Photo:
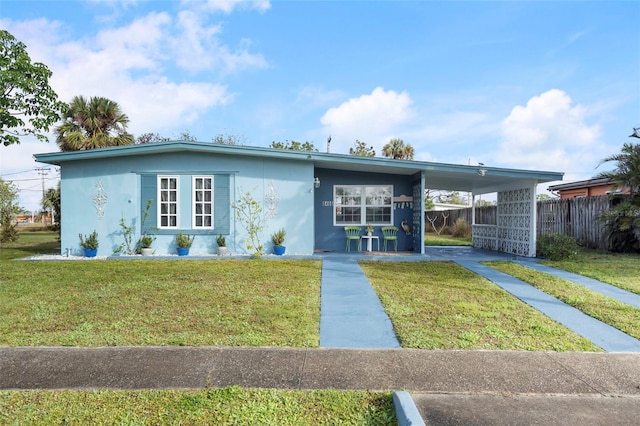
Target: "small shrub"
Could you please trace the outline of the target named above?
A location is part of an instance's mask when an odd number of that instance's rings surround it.
[[[284,229],[282,228],[274,233],[272,236],[272,241],[275,246],[282,246],[285,240],[286,233]]]
[[[79,236],[80,242],[81,247],[85,249],[97,249],[99,245],[97,231],[94,230],[89,236],[83,236],[80,232]]]
[[[468,238],[471,236],[471,228],[469,224],[462,218],[458,218],[454,224],[451,232],[453,237]]]
[[[558,260],[573,259],[577,256],[579,246],[575,238],[569,236],[564,234],[549,234],[538,236],[536,246],[537,256],[556,261]]]
[[[192,245],[195,236],[192,236],[186,235],[181,232],[179,232],[176,236],[176,245],[181,248],[190,248]]]
[[[219,247],[225,247],[226,245],[226,237],[221,234],[216,238],[216,242]]]

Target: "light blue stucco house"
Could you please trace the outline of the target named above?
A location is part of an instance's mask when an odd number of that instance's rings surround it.
[[[225,235],[229,254],[251,254],[244,243],[248,233],[240,224],[232,207],[247,192],[260,204],[267,219],[261,240],[267,253],[271,252],[270,234],[283,227],[286,231],[286,254],[308,255],[318,251],[346,251],[344,226],[373,224],[382,244],[380,226],[389,225],[400,226],[403,220],[411,227],[411,234],[399,231],[398,250],[423,253],[422,235],[424,230],[423,197],[426,188],[463,191],[478,195],[497,192],[498,218],[495,224],[472,224],[474,246],[526,256],[535,256],[535,228],[536,186],[540,183],[562,180],[562,173],[447,164],[243,146],[234,146],[210,143],[177,141],[79,151],[36,154],[36,161],[60,166],[61,172],[62,221],[61,225],[62,253],[80,254],[78,234],[88,234],[95,230],[99,233],[100,255],[110,255],[123,241],[121,221],[134,229],[134,242],[145,230],[156,237],[153,247],[157,255],[175,254],[175,235],[179,232],[196,236],[190,253],[198,255],[216,254],[216,236]],[[141,221],[145,207],[150,201],[151,205],[143,231]]]

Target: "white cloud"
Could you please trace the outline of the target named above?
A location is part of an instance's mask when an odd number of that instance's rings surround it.
[[[582,105],[575,105],[569,95],[561,90],[553,89],[530,99],[525,106],[516,106],[502,123],[502,141],[498,150],[497,160],[501,165],[557,171],[573,171],[593,168],[603,156],[604,152],[599,138],[601,133],[599,125],[590,125],[586,122],[590,115],[588,108]]]
[[[223,12],[229,14],[237,7],[256,10],[263,12],[269,9],[271,5],[269,0],[209,0],[201,1],[183,0],[183,4],[188,5],[200,5],[201,8],[210,12]]]
[[[398,93],[392,90],[385,91],[383,87],[377,87],[369,94],[350,99],[338,106],[329,109],[321,118],[321,123],[324,127],[324,133],[332,135],[332,151],[346,153],[357,139],[373,146],[378,154],[383,145],[398,134],[400,126],[410,121],[414,115],[411,97],[405,92]]]
[[[53,72],[51,84],[61,100],[68,101],[74,96],[104,96],[118,102],[130,119],[130,132],[159,131],[176,127],[183,128],[205,114],[211,107],[227,104],[233,100],[233,95],[219,77],[212,76],[210,71],[217,71],[224,74],[245,68],[265,67],[266,63],[262,55],[249,53],[247,40],[240,40],[236,51],[231,51],[221,39],[221,26],[207,24],[207,13],[184,9],[175,16],[165,13],[150,13],[136,18],[122,25],[99,30],[95,33],[79,39],[70,38],[66,27],[60,22],[42,19],[27,21],[2,20],[1,25],[26,44],[33,60],[45,63]],[[174,78],[176,67],[182,67],[192,72],[209,71],[206,82],[192,76],[187,84]],[[264,10],[268,7],[258,1],[252,7]],[[233,9],[231,1],[223,9],[229,12]],[[204,4],[209,11],[214,6]]]
[[[269,2],[257,2],[238,4],[228,2],[226,9],[215,8],[213,3],[208,5],[196,16],[187,8],[175,15],[153,12],[131,18],[132,14],[120,15],[120,22],[112,21],[102,27],[99,21],[94,32],[77,37],[73,35],[73,29],[63,22],[41,19],[18,21],[0,18],[0,28],[6,29],[26,45],[32,60],[46,64],[53,73],[50,83],[62,101],[70,101],[73,96],[103,96],[118,102],[130,120],[129,131],[135,134],[150,132],[171,135],[183,130],[210,112],[211,108],[232,103],[234,96],[225,83],[222,76],[241,69],[267,66],[264,56],[249,52],[250,43],[242,38],[233,49],[223,40],[222,27],[209,24],[210,13],[222,10],[228,13],[236,7],[263,11],[269,8]],[[54,137],[50,137],[51,143],[47,145],[24,138],[21,144],[2,148],[1,171],[3,175],[33,169],[36,165],[32,158],[33,153],[57,151]],[[21,194],[21,204],[32,204],[39,195],[27,188]],[[184,69],[191,73],[185,80]],[[194,7],[203,4],[194,2]]]

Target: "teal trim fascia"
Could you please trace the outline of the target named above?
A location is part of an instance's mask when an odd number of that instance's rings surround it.
[[[484,169],[488,175],[526,179],[530,179],[545,182],[562,180],[564,173],[559,172],[526,170],[479,166],[426,162],[375,157],[364,157],[345,154],[323,153],[319,152],[286,150],[264,147],[229,145],[201,142],[173,141],[150,144],[142,144],[78,151],[35,154],[34,158],[37,162],[60,165],[64,162],[155,154],[175,152],[198,152],[214,154],[270,158],[298,161],[311,162],[317,167],[340,170],[346,167],[360,166],[371,172],[390,173],[403,170],[410,174],[423,171],[430,172],[453,173],[468,175],[477,174],[480,169]]]

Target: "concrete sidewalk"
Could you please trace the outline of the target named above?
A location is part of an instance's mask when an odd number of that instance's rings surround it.
[[[640,415],[640,354],[610,353],[568,353],[501,351],[463,351],[388,349],[384,350],[202,347],[109,347],[102,348],[22,347],[18,348],[0,348],[0,389],[196,389],[237,385],[252,388],[368,390],[392,391],[401,389],[408,390],[420,416],[429,424],[501,425],[514,424],[595,424],[635,424]]]
[[[148,389],[222,387],[233,385],[249,387],[286,389],[304,389],[403,390],[442,393],[568,394],[600,396],[640,396],[640,354],[615,353],[431,350],[405,349],[328,349],[221,347],[110,347],[88,348],[52,347],[20,347],[16,348],[0,348],[0,389]]]

